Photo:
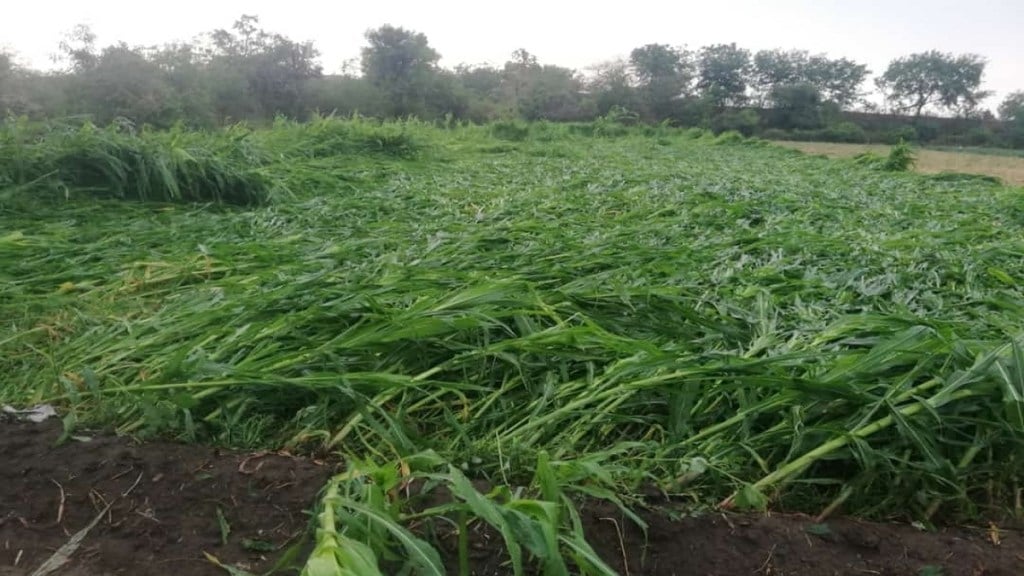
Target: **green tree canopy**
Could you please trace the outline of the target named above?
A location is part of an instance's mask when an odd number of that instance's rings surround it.
[[[832,59],[824,55],[811,55],[808,51],[798,50],[785,51],[776,49],[760,51],[754,55],[752,71],[752,86],[762,103],[766,103],[770,98],[772,91],[778,87],[802,84],[813,86],[824,101],[832,102],[841,107],[848,107],[857,101],[861,94],[860,90],[869,72],[866,66],[845,58]]]
[[[366,78],[389,97],[391,108],[390,113],[399,116],[422,114],[426,107],[425,95],[435,80],[440,54],[430,46],[427,38],[424,34],[389,25],[368,31],[365,36],[368,45],[362,49],[362,70]]]
[[[91,68],[81,72],[76,80],[79,86],[78,103],[82,112],[90,112],[99,123],[106,123],[118,118],[126,118],[140,125],[147,124],[163,127],[168,126],[179,118],[178,99],[160,67],[146,57],[143,49],[130,47],[122,42],[102,49]]]
[[[12,55],[0,50],[0,115],[15,112],[14,108],[18,108],[19,98],[17,86],[17,81],[18,69],[14,62]]]
[[[648,118],[663,118],[670,115],[675,100],[686,93],[692,78],[692,68],[688,54],[685,50],[662,44],[649,44],[633,50],[630,55],[630,68],[639,85],[639,92]]]
[[[819,128],[823,124],[822,113],[822,95],[815,86],[805,83],[774,86],[770,95],[770,102],[776,113],[776,122],[781,126],[786,128],[807,129]]]
[[[507,110],[527,120],[580,120],[583,90],[583,81],[572,69],[551,65],[541,65],[535,56],[523,48],[513,52],[512,58],[503,66],[502,94]]]
[[[980,89],[987,62],[980,56],[972,54],[955,55],[934,50],[902,57],[892,61],[882,76],[876,80],[876,85],[885,95],[887,101],[894,110],[902,112],[911,112],[918,118],[927,107],[965,114],[975,109],[981,100],[990,94]]]
[[[1012,121],[1024,119],[1024,91],[1017,91],[1008,95],[999,106],[998,110],[1000,119],[1007,121]]]
[[[623,60],[615,60],[596,65],[590,68],[591,73],[586,84],[586,88],[593,98],[596,108],[596,113],[603,116],[616,107],[631,110],[637,110],[640,103],[635,89],[629,63]]]
[[[262,116],[285,114],[292,117],[300,117],[306,108],[305,91],[308,80],[321,76],[322,70],[317,60],[319,53],[311,42],[296,42],[282,35],[266,31],[259,27],[259,20],[256,16],[244,15],[233,25],[232,30],[219,29],[210,34],[211,48],[211,65],[230,86],[232,82],[239,84],[248,96],[254,114]]]
[[[717,106],[740,106],[747,102],[747,84],[751,68],[751,55],[749,51],[738,47],[734,43],[708,46],[701,49],[697,58],[698,77],[697,86],[704,96]]]
[[[759,51],[753,56],[751,75],[751,86],[761,103],[766,104],[772,92],[776,87],[796,84],[806,80],[806,67],[810,57],[808,51],[772,49]]]
[[[850,106],[862,97],[861,87],[870,72],[867,66],[845,58],[832,59],[822,55],[816,55],[809,58],[806,64],[801,82],[814,86],[820,93],[824,101],[833,103],[844,108]]]

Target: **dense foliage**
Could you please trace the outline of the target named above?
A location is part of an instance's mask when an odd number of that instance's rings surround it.
[[[325,119],[303,125],[281,120],[271,129],[129,134],[115,129],[10,126],[4,141],[35,142],[0,173],[0,403],[58,402],[68,424],[110,424],[120,431],[226,444],[341,452],[349,465],[324,494],[318,545],[307,574],[344,565],[371,575],[378,561],[405,560],[424,574],[440,573],[436,553],[408,529],[445,516],[456,522],[486,522],[501,532],[513,560],[521,555],[560,575],[574,562],[584,574],[606,574],[579,533],[571,503],[582,494],[635,505],[634,496],[654,490],[691,505],[778,506],[815,512],[840,507],[859,514],[933,519],[942,514],[973,517],[1012,507],[1024,465],[1024,352],[1019,317],[1024,313],[1021,192],[978,180],[928,177],[800,155],[730,133],[719,135],[617,122],[434,127],[414,122]],[[227,207],[231,197],[204,192],[213,180],[250,177],[275,189],[260,206]],[[450,505],[414,513],[399,496],[410,485],[447,488]],[[222,200],[220,205],[128,202],[107,197],[118,185],[126,198]],[[154,182],[141,175],[167,168]]]
[[[626,61],[607,62],[582,72],[540,61],[526,49],[517,49],[503,65],[440,67],[440,54],[422,33],[389,24],[367,31],[358,65],[349,62],[341,73],[323,73],[315,46],[265,30],[254,16],[243,16],[229,29],[217,29],[190,42],[154,47],[129,46],[121,42],[102,48],[88,27],[77,26],[60,46],[63,69],[51,74],[21,68],[8,54],[0,54],[0,114],[39,119],[81,115],[101,125],[123,118],[139,126],[169,127],[180,122],[193,127],[215,127],[243,121],[266,123],[281,115],[300,121],[318,113],[432,120],[450,118],[482,122],[510,119],[587,122],[619,108],[634,112],[644,121],[752,134],[772,130],[773,137],[848,141],[852,133],[840,125],[854,123],[861,127],[860,141],[895,142],[902,139],[950,145],[1021,145],[1017,126],[999,122],[980,104],[989,94],[982,89],[985,61],[979,55],[924,52],[895,59],[875,80],[890,113],[884,120],[849,112],[854,109],[875,110],[863,87],[871,71],[853,60],[796,50],[764,50],[754,53],[733,43],[708,46],[695,50],[664,44],[649,44],[633,49]],[[924,118],[924,113],[954,115],[956,122]]]

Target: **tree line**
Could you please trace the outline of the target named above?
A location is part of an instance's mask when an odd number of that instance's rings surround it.
[[[230,28],[211,31],[193,41],[146,48],[119,43],[99,48],[89,27],[75,28],[59,46],[60,71],[46,73],[18,67],[10,54],[0,53],[0,113],[33,117],[85,115],[101,123],[122,119],[163,128],[179,122],[202,127],[240,121],[262,121],[281,115],[301,120],[317,112],[389,117],[451,118],[479,122],[513,118],[526,120],[583,121],[614,113],[648,121],[750,133],[767,130],[820,132],[829,126],[854,131],[844,113],[854,109],[893,113],[916,121],[929,113],[982,122],[996,117],[980,105],[991,94],[982,88],[986,61],[975,54],[957,55],[931,51],[896,58],[875,80],[874,87],[882,97],[882,109],[871,102],[865,85],[872,72],[862,63],[799,50],[765,50],[754,52],[733,44],[716,44],[695,50],[663,44],[639,46],[625,59],[597,64],[583,72],[543,62],[525,49],[516,50],[502,67],[462,65],[449,69],[439,66],[441,56],[422,33],[388,25],[367,31],[358,66],[339,74],[324,74],[315,45],[265,30],[255,16],[243,16]],[[1024,146],[1024,92],[1013,93],[997,108],[1009,143]]]

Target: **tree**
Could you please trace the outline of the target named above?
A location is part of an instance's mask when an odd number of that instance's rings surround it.
[[[639,91],[647,116],[653,119],[667,118],[671,113],[674,101],[685,93],[692,78],[692,72],[687,52],[664,44],[649,44],[633,50],[630,55],[630,67],[639,85]]]
[[[366,32],[365,38],[370,44],[362,49],[362,70],[367,79],[388,96],[391,114],[399,116],[423,114],[426,108],[424,95],[435,78],[440,54],[432,48],[424,34],[388,25]]]
[[[20,99],[16,89],[16,83],[18,72],[12,56],[6,52],[0,51],[0,116],[13,111]]]
[[[697,58],[698,76],[697,88],[702,91],[703,95],[718,107],[743,105],[747,99],[746,90],[751,67],[751,56],[749,51],[738,47],[734,43],[714,45],[702,48]]]
[[[311,81],[309,87],[309,98],[312,109],[322,114],[336,114],[342,116],[350,116],[354,114],[376,117],[386,117],[388,105],[384,94],[363,77],[347,74],[327,75]]]
[[[762,104],[767,103],[773,89],[782,86],[793,86],[799,84],[806,84],[814,87],[824,101],[833,103],[843,108],[851,107],[861,96],[860,89],[869,72],[866,66],[845,58],[831,59],[824,55],[811,55],[806,51],[795,50],[785,51],[776,49],[759,51],[753,58],[752,85]]]
[[[633,77],[628,63],[622,60],[606,62],[591,67],[591,75],[586,83],[586,87],[594,101],[597,114],[603,116],[616,107],[629,110],[636,110],[639,103],[637,94],[633,84]]]
[[[1017,91],[1008,95],[998,107],[999,116],[1002,121],[1012,122],[1018,120],[1024,120],[1024,91]]]
[[[783,128],[802,129],[810,129],[819,128],[823,125],[822,116],[822,95],[815,86],[806,83],[774,86],[770,95],[770,102],[775,112],[775,123]]]
[[[1006,130],[1006,134],[1009,144],[1014,147],[1024,147],[1024,91],[1019,91],[1009,94],[999,106],[1000,119],[1007,123]]]
[[[244,14],[234,24],[231,31],[219,29],[210,34],[212,45],[211,68],[220,74],[214,77],[237,89],[239,84],[248,97],[248,114],[243,107],[242,113],[264,117],[281,114],[299,118],[306,112],[306,88],[309,80],[320,77],[323,71],[317,61],[319,54],[311,42],[295,42],[282,35],[268,32],[259,27],[259,18]]]
[[[455,67],[455,74],[464,88],[475,97],[483,99],[495,99],[499,97],[502,80],[502,70],[489,66],[473,66],[461,64]]]
[[[514,51],[511,59],[504,64],[502,80],[502,92],[510,112],[519,116],[524,116],[523,108],[526,92],[530,89],[530,85],[542,69],[536,57],[523,48]]]
[[[759,51],[754,55],[751,76],[752,87],[759,100],[761,105],[767,104],[773,90],[777,87],[797,84],[806,81],[806,68],[810,57],[808,51],[772,49]]]
[[[14,64],[13,57],[6,52],[0,50],[0,81],[13,73],[14,69]]]
[[[127,118],[138,124],[149,124],[161,127],[167,127],[181,117],[177,107],[177,99],[158,65],[147,58],[142,49],[120,43],[105,48],[99,53],[89,68],[84,69],[76,74],[77,96],[76,102],[81,112],[90,113],[99,123],[106,123],[120,117]]]
[[[501,107],[503,71],[491,66],[473,66],[465,64],[461,64],[455,67],[454,77],[456,84],[460,88],[465,100],[465,109],[461,116],[474,122],[485,122],[500,117]]]
[[[846,58],[832,59],[822,55],[817,55],[809,58],[806,63],[801,81],[814,86],[819,92],[824,101],[833,103],[842,108],[847,108],[853,105],[862,95],[860,89],[870,72],[866,65],[860,64]]]
[[[199,47],[189,43],[174,43],[149,51],[148,59],[159,68],[167,84],[176,97],[181,119],[193,126],[207,127],[215,124],[214,102],[211,95],[210,84],[214,80],[207,70]]]
[[[504,64],[502,75],[502,93],[507,111],[527,120],[578,120],[584,115],[582,111],[583,82],[574,70],[552,65],[541,65],[535,56],[524,49],[518,49],[512,54],[512,58]]]
[[[876,85],[885,95],[887,101],[893,109],[902,112],[912,111],[916,119],[920,117],[925,109],[930,106],[943,110],[966,114],[975,108],[989,93],[980,89],[987,61],[978,55],[968,54],[957,56],[932,50],[899,58],[891,62],[883,75],[876,80]]]
[[[89,26],[84,24],[79,24],[67,33],[59,45],[60,53],[54,60],[66,62],[71,72],[81,72],[94,67],[99,58],[95,46],[96,37]]]
[[[582,81],[572,69],[551,65],[544,65],[533,71],[525,89],[520,92],[520,100],[518,108],[522,117],[528,120],[536,120],[567,121],[580,120],[589,115],[582,107]]]

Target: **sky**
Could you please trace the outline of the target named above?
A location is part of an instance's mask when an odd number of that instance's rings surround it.
[[[258,15],[264,28],[298,40],[312,40],[320,51],[325,72],[339,72],[346,61],[358,57],[365,31],[387,23],[425,33],[448,68],[460,63],[501,65],[516,48],[525,48],[541,61],[585,71],[592,64],[627,56],[632,48],[654,42],[694,48],[709,44],[734,42],[749,49],[796,48],[857,60],[879,74],[893,58],[924,50],[979,54],[989,59],[985,87],[997,93],[985,104],[993,109],[1008,92],[1024,89],[1024,0],[699,0],[631,0],[619,3],[586,1],[526,0],[496,3],[450,0],[311,1],[307,0],[182,0],[150,3],[116,0],[6,0],[0,25],[0,46],[15,51],[21,62],[36,68],[52,68],[51,58],[64,34],[77,24],[90,24],[101,46],[121,40],[133,45],[152,45],[185,40],[217,28],[229,28],[241,13]]]

